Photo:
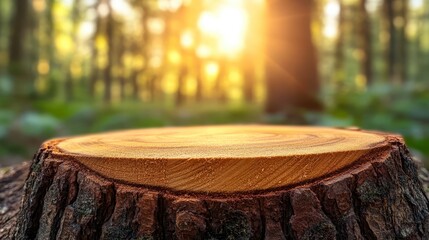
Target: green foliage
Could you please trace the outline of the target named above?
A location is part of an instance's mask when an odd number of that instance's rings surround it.
[[[60,122],[54,117],[50,115],[37,113],[33,112],[28,112],[23,115],[19,120],[18,126],[21,132],[25,135],[31,137],[50,137],[55,136],[59,132],[60,126]]]
[[[325,93],[325,99],[327,103],[327,108],[325,112],[317,114],[311,113],[307,114],[307,119],[312,123],[329,126],[340,126],[344,127],[353,126],[357,126],[364,129],[370,129],[398,133],[404,136],[408,145],[412,148],[428,156],[429,156],[429,110],[429,87],[421,83],[410,82],[399,86],[388,83],[378,83],[371,86],[366,90],[361,91],[351,90],[343,91],[339,90],[329,93]]]
[[[57,1],[53,6],[45,5],[28,18],[24,29],[20,31],[24,38],[20,63],[26,71],[11,73],[8,59],[11,30],[17,27],[11,19],[17,1],[0,1],[0,88],[0,164],[17,155],[29,160],[41,142],[49,138],[121,129],[165,126],[243,123],[261,122],[275,124],[296,124],[306,122],[311,124],[341,127],[357,126],[362,128],[402,133],[410,147],[419,151],[429,158],[429,83],[426,76],[429,60],[428,28],[428,19],[423,10],[427,8],[428,0],[420,6],[407,9],[407,42],[402,45],[396,43],[395,49],[403,48],[409,54],[403,62],[397,52],[393,59],[407,64],[404,76],[389,75],[387,69],[401,65],[388,66],[389,58],[389,29],[385,28],[383,21],[394,20],[382,15],[382,5],[369,12],[370,17],[371,39],[372,55],[373,78],[369,79],[363,72],[364,61],[357,10],[358,1],[343,1],[345,17],[340,23],[325,20],[329,18],[325,8],[328,1],[319,2],[314,12],[319,19],[317,27],[313,34],[319,53],[318,65],[322,82],[321,98],[325,104],[324,112],[304,112],[296,114],[301,116],[286,116],[282,113],[268,116],[263,114],[262,101],[264,64],[262,54],[255,57],[255,96],[256,104],[248,104],[229,93],[242,93],[243,76],[234,80],[230,75],[218,83],[225,88],[223,93],[216,87],[215,74],[204,77],[202,101],[195,101],[195,90],[184,90],[184,105],[177,107],[175,103],[180,64],[189,65],[198,63],[203,70],[211,65],[221,67],[223,59],[204,59],[200,62],[170,63],[165,66],[146,69],[145,62],[149,62],[148,51],[167,43],[162,49],[170,57],[180,53],[179,42],[173,42],[181,37],[181,32],[191,26],[181,26],[187,21],[180,21],[181,14],[170,13],[164,15],[155,2],[146,4],[135,0],[126,1],[135,12],[169,23],[164,17],[168,16],[174,20],[167,39],[141,33],[145,25],[143,18],[133,19],[124,18],[114,13],[113,34],[109,40],[105,19],[99,16],[84,20],[96,4],[74,1]],[[111,72],[112,100],[101,103],[106,85],[106,75]],[[242,61],[237,59],[227,63],[228,68],[222,71],[242,74]],[[88,29],[98,30],[96,39],[91,31],[74,42],[79,29],[90,22],[94,25]],[[35,88],[30,96],[16,97],[14,87]],[[327,27],[341,27],[335,36],[323,36],[323,29]],[[124,96],[120,99],[120,77],[125,77]],[[134,96],[133,74],[137,74],[138,96]],[[110,70],[106,68],[109,50],[114,59]],[[91,78],[97,75],[94,91],[90,91]],[[214,103],[222,94],[227,95],[225,102]],[[197,67],[191,66],[189,75],[196,74]],[[129,29],[130,23],[143,27]],[[79,17],[72,18],[74,7]],[[252,32],[259,33],[256,26],[252,26]],[[30,3],[29,7],[35,8],[39,5]],[[265,50],[255,47],[261,54]],[[192,16],[197,19],[198,11]],[[151,41],[160,41],[157,45]],[[187,59],[183,55],[180,61]],[[258,20],[257,16],[249,19]]]

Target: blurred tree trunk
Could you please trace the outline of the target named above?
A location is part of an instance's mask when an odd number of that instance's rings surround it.
[[[118,77],[119,81],[120,93],[120,100],[122,101],[126,100],[126,83],[127,85],[126,76],[126,67],[124,64],[124,60],[123,60],[126,50],[126,37],[123,35],[125,34],[121,32],[119,44],[119,54],[118,59],[117,59],[121,75]]]
[[[258,28],[258,18],[249,18],[248,28],[245,37],[245,47],[242,56],[241,60],[243,75],[242,85],[243,89],[244,100],[248,103],[252,103],[254,101],[255,83],[256,85],[255,78],[255,55],[256,57],[255,51],[258,47],[256,43],[256,36],[254,36],[254,32],[249,28]],[[252,3],[249,1],[246,6],[247,11],[251,11],[252,7]]]
[[[25,50],[26,54],[25,57],[27,61],[26,67],[28,71],[28,97],[33,98],[38,97],[38,94],[35,83],[39,73],[37,68],[40,58],[40,51],[41,53],[40,43],[41,37],[40,39],[39,31],[41,20],[42,15],[33,7],[33,4],[30,4],[29,13],[28,11],[29,16],[26,24],[28,28],[29,36],[28,34],[29,39],[29,43],[27,46],[23,46],[27,49]]]
[[[301,109],[320,109],[320,104],[317,99],[319,88],[319,83],[316,58],[316,50],[312,42],[311,27],[311,20],[313,0],[303,0],[299,1],[293,0],[272,0],[267,2],[267,39],[266,43],[267,55],[266,71],[267,89],[267,93],[266,112],[271,113],[283,112],[292,114]]]
[[[8,48],[9,61],[9,65],[8,67],[9,73],[12,77],[14,82],[14,90],[15,100],[22,100],[28,97],[28,95],[32,90],[32,82],[30,78],[30,68],[26,60],[25,45],[26,40],[30,33],[31,33],[28,28],[28,21],[30,17],[31,9],[30,1],[26,0],[16,0],[12,1],[12,12],[10,24],[9,49]]]
[[[111,103],[112,97],[112,76],[113,58],[114,42],[113,44],[114,38],[114,27],[113,10],[111,4],[111,0],[106,1],[109,10],[108,13],[106,21],[106,30],[107,52],[107,62],[104,71],[104,103],[109,104]]]
[[[408,60],[407,62],[408,54],[408,42],[407,35],[406,31],[408,22],[408,9],[409,1],[407,0],[400,0],[399,19],[403,19],[400,21],[399,32],[399,63],[398,65],[400,78],[401,82],[405,82],[407,80],[408,74],[407,68]]]
[[[426,81],[426,76],[425,69],[429,69],[429,61],[425,61],[426,57],[427,58],[426,54],[424,50],[424,45],[426,33],[422,29],[426,29],[426,25],[429,21],[429,15],[428,11],[418,15],[418,29],[421,29],[417,33],[416,40],[415,45],[416,43],[416,57],[415,61],[417,64],[417,75],[416,73],[417,80],[421,80]],[[424,10],[425,9],[429,9],[429,2],[425,1],[423,5]]]
[[[149,75],[148,84],[148,88],[150,95],[150,100],[151,102],[155,102],[156,101],[158,96],[157,95],[157,90],[156,81],[163,76],[160,74],[155,74],[153,75]]]
[[[141,20],[141,24],[143,28],[143,45],[138,45],[142,48],[140,57],[142,57],[144,61],[144,66],[142,66],[142,69],[135,69],[135,77],[133,80],[133,95],[135,100],[139,99],[140,87],[138,80],[139,71],[146,75],[146,77],[150,77],[149,76],[148,70],[149,72],[149,55],[150,37],[150,33],[148,27],[148,22],[150,10],[148,2],[144,2],[142,6],[143,13],[142,16]],[[146,82],[150,82],[151,80],[147,78],[146,78]],[[136,48],[138,47],[135,44]]]
[[[132,96],[134,100],[138,100],[139,98],[140,87],[138,82],[138,78],[139,72],[137,70],[133,70],[133,72],[131,74],[132,93]]]
[[[48,56],[50,65],[54,65],[55,63],[55,44],[53,44],[55,39],[55,34],[54,36],[55,31],[55,27],[53,9],[54,11],[55,0],[47,0],[46,13],[47,24],[46,33],[47,37],[50,41],[51,44],[48,44]]]
[[[387,74],[388,78],[394,82],[399,83],[404,81],[407,77],[407,70],[406,66],[407,62],[407,46],[406,27],[408,20],[408,0],[384,0],[384,11],[385,19],[389,35],[388,46],[386,50],[387,64]]]
[[[362,68],[361,73],[365,76],[366,82],[368,85],[372,83],[373,79],[373,75],[372,52],[371,20],[366,8],[367,0],[359,0],[359,27],[358,32],[359,46],[361,53],[362,51],[361,68]]]
[[[242,61],[243,75],[243,88],[244,98],[247,103],[252,103],[254,100],[254,90],[256,82],[255,81],[255,66],[253,60],[253,56],[249,51],[251,50],[246,50],[243,56],[244,57]]]
[[[193,54],[195,71],[196,77],[196,87],[195,98],[196,102],[201,102],[203,99],[203,85],[204,87],[203,78],[203,67],[202,60],[198,57],[196,53],[194,52]],[[199,37],[197,37],[197,41],[195,42],[199,42]]]
[[[219,63],[219,67],[217,76],[215,82],[214,91],[215,97],[218,101],[222,103],[226,102],[227,98],[226,92],[225,85],[227,74],[227,68],[228,64],[226,59],[222,57],[221,57],[218,62]]]
[[[388,78],[394,82],[399,83],[404,81],[407,77],[407,70],[406,66],[407,62],[407,46],[406,27],[408,20],[408,0],[384,0],[384,5],[385,19],[389,35],[389,39],[388,46],[386,50],[387,62],[387,72]]]
[[[89,79],[89,91],[90,95],[94,100],[95,98],[96,92],[95,90],[97,81],[99,77],[98,58],[99,53],[98,50],[96,42],[98,37],[100,33],[100,29],[101,21],[100,17],[97,11],[94,12],[96,12],[95,23],[95,28],[93,36],[91,40],[91,71]],[[94,5],[94,9],[97,9],[101,2],[101,0],[97,0],[96,4]]]
[[[182,65],[180,68],[178,79],[178,84],[176,92],[176,100],[175,102],[177,106],[181,105],[183,104],[185,99],[184,88],[186,78],[188,74],[188,70],[186,65],[184,64],[186,63],[182,63]]]
[[[204,77],[203,68],[203,61],[198,55],[195,50],[194,50],[192,54],[194,63],[196,78],[196,86],[195,99],[198,103],[202,101],[204,97],[203,92],[204,86],[204,82],[203,75]],[[191,4],[193,4],[192,23],[193,32],[195,35],[195,40],[194,45],[195,49],[198,48],[198,47],[202,40],[202,36],[201,32],[198,28],[198,18],[199,14],[202,10],[202,1],[196,1]]]
[[[47,96],[52,96],[56,93],[58,88],[54,72],[56,71],[59,65],[56,58],[55,49],[55,29],[54,12],[55,0],[47,0],[46,11],[46,36],[47,40],[45,40],[45,46],[47,49],[47,59],[49,66],[50,72],[47,81],[47,87],[48,89],[46,93]]]
[[[387,76],[389,80],[390,80],[394,79],[394,75],[395,75],[394,69],[396,64],[395,62],[396,58],[395,56],[397,39],[396,29],[394,23],[395,14],[394,9],[394,1],[396,0],[384,0],[384,16],[386,24],[386,26],[388,34],[388,44],[386,49],[387,67]]]
[[[182,5],[174,16],[174,20],[180,22],[178,29],[174,32],[176,41],[174,43],[180,49],[181,59],[179,73],[177,77],[177,86],[175,103],[178,106],[183,104],[185,100],[185,92],[184,94],[185,89],[186,79],[188,75],[189,71],[189,65],[190,51],[188,51],[187,46],[183,46],[180,41],[181,37],[182,31],[187,31],[190,27],[189,21],[190,23],[190,14],[189,10],[186,6]]]
[[[73,3],[71,19],[72,23],[71,37],[73,41],[74,45],[73,43],[72,51],[69,57],[67,65],[67,73],[64,88],[66,101],[70,101],[73,100],[74,96],[74,77],[72,71],[72,65],[75,57],[74,55],[77,49],[77,37],[79,25],[80,15],[80,0],[74,0]]]
[[[344,47],[345,29],[346,31],[345,24],[345,6],[342,0],[338,0],[339,5],[339,9],[338,22],[337,28],[338,28],[337,32],[338,32],[336,41],[335,50],[335,54],[334,65],[335,73],[334,80],[339,82],[336,84],[340,84],[340,85],[344,84],[345,79],[344,58]]]

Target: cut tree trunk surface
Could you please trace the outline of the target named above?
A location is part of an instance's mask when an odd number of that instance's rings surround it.
[[[233,192],[256,191],[277,188],[288,187],[317,179],[336,172],[345,167],[356,164],[360,157],[372,151],[379,151],[389,145],[384,136],[362,132],[327,128],[303,127],[249,126],[221,126],[219,127],[193,127],[135,130],[78,137],[46,143],[53,146],[53,154],[58,159],[72,158],[92,170],[106,177],[124,182],[174,190],[198,192]]]
[[[428,201],[417,175],[416,168],[400,136],[381,133],[312,127],[244,126],[218,126],[135,130],[47,141],[35,157],[25,187],[22,205],[16,221],[15,239],[265,239],[429,239],[429,216]]]

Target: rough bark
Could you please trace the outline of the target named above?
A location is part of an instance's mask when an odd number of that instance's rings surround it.
[[[16,223],[17,215],[19,211],[19,207],[22,199],[23,193],[24,182],[28,174],[29,170],[30,162],[26,162],[7,169],[3,173],[1,168],[0,171],[0,240],[12,238]]]
[[[17,218],[15,239],[336,239],[427,239],[429,235],[429,214],[428,201],[418,177],[417,168],[402,140],[395,137],[389,137],[389,148],[374,154],[363,156],[361,164],[349,168],[334,176],[300,185],[295,187],[257,193],[223,195],[217,194],[187,194],[113,182],[87,169],[72,159],[57,159],[52,153],[52,147],[45,145],[34,158],[25,187],[22,205]],[[20,176],[21,182],[25,172],[25,169],[0,180],[2,183],[15,176]],[[6,233],[0,232],[1,237],[8,240],[12,233],[8,229]],[[2,184],[0,194],[5,192]],[[5,218],[0,214],[0,221]]]

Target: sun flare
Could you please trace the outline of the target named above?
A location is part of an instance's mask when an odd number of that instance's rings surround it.
[[[247,30],[248,18],[247,12],[243,8],[243,7],[237,4],[224,4],[211,11],[205,11],[201,13],[198,22],[198,26],[201,32],[216,39],[217,43],[217,52],[224,55],[235,54],[239,52],[244,48],[245,36]]]

